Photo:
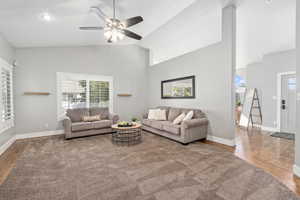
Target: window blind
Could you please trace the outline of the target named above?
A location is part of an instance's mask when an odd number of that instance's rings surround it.
[[[14,123],[13,101],[12,86],[12,69],[8,64],[1,60],[0,61],[0,74],[1,72],[0,80],[1,96],[0,101],[1,115],[0,132],[2,132],[9,128],[13,127]]]
[[[108,107],[111,112],[112,110],[112,77],[92,75],[77,74],[67,73],[58,72],[57,76],[58,84],[57,82],[58,100],[58,121],[64,118],[67,109],[79,108],[100,107]]]
[[[90,94],[89,102],[89,106],[92,107],[108,107],[109,105],[109,82],[101,81],[90,81],[89,84],[89,96]]]
[[[62,90],[62,106],[65,110],[69,108],[83,108],[87,106],[87,81],[85,80],[62,80],[61,84]]]

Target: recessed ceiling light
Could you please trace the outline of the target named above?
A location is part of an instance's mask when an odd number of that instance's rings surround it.
[[[40,18],[44,21],[49,22],[54,20],[54,18],[50,13],[46,12],[42,13],[41,12]]]

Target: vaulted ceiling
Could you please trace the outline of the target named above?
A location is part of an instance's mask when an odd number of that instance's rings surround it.
[[[162,61],[220,41],[220,15],[222,6],[231,1],[237,1],[237,67],[244,67],[249,63],[258,61],[265,54],[295,48],[295,10],[296,0],[269,0],[271,4],[266,0],[117,0],[117,17],[124,19],[141,14],[145,18],[144,22],[131,29],[144,36],[144,41],[137,43],[132,39],[127,39],[117,44],[136,44],[153,49],[158,61]],[[78,30],[78,26],[87,26],[104,25],[103,21],[89,11],[91,5],[99,5],[108,15],[112,15],[112,0],[1,0],[0,13],[0,31],[8,41],[16,47],[67,46],[100,45],[107,44],[101,31],[85,32]],[[41,14],[45,12],[50,13],[54,20],[48,22],[41,20]],[[173,41],[178,41],[175,47]]]
[[[0,13],[0,30],[9,41],[16,47],[49,46],[84,45],[93,45],[106,44],[102,31],[97,31],[85,32],[78,30],[78,26],[87,26],[104,25],[103,21],[94,14],[89,11],[91,6],[98,5],[108,15],[112,16],[112,0],[1,0]],[[116,0],[117,12],[117,17],[124,19],[132,16],[142,15],[146,21],[132,28],[133,30],[142,35],[145,36],[154,31],[179,13],[185,8],[193,3],[196,0]],[[40,15],[44,12],[50,13],[54,17],[54,21],[49,22],[42,21]],[[128,39],[122,42],[126,44],[136,42]]]

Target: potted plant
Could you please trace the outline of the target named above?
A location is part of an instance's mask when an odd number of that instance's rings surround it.
[[[138,120],[138,118],[134,117],[130,120],[133,122],[137,122]]]

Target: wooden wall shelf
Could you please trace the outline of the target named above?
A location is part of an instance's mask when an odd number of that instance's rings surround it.
[[[47,96],[51,94],[47,92],[24,92],[24,95],[30,95],[43,96]]]
[[[118,94],[119,97],[131,97],[133,95],[131,94]]]

